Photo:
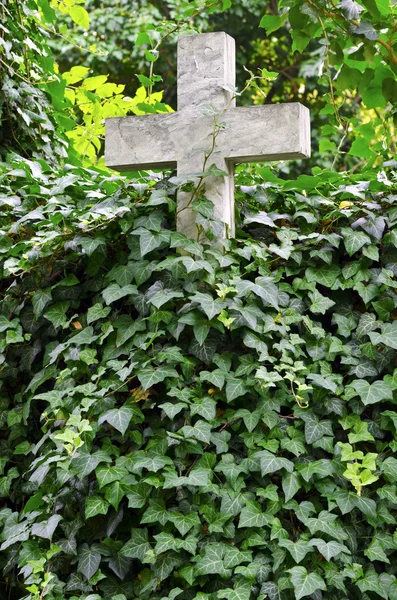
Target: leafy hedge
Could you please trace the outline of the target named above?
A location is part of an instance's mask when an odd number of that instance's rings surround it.
[[[239,202],[244,221],[238,239],[205,247],[174,232],[174,186],[152,179],[140,184],[73,166],[54,172],[42,161],[21,160],[14,156],[0,168],[2,235],[0,245],[3,282],[0,323],[2,356],[1,421],[1,562],[6,577],[2,598],[43,599],[194,599],[343,599],[397,598],[396,559],[397,472],[395,391],[397,387],[396,354],[397,199],[393,172],[347,176],[323,170],[290,182],[279,179],[269,168],[257,169],[249,186],[239,188]],[[208,203],[202,199],[195,203],[200,223],[211,226]]]

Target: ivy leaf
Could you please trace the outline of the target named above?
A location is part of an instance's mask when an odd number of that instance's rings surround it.
[[[310,540],[309,545],[316,546],[318,550],[327,561],[329,561],[333,558],[339,555],[340,553],[351,554],[350,550],[346,546],[335,541],[326,542],[323,540],[318,538],[314,538]]]
[[[306,277],[309,282],[314,282],[329,288],[333,288],[332,287],[340,274],[340,269],[337,265],[331,264],[333,265],[325,265],[318,268],[309,267],[306,271]]]
[[[174,537],[169,533],[163,531],[158,534],[153,536],[156,541],[156,545],[154,549],[155,554],[159,555],[170,550],[174,550],[176,547],[176,541]]]
[[[101,555],[94,547],[90,548],[86,543],[80,547],[78,554],[78,565],[77,570],[84,575],[89,580],[97,571],[99,567],[101,560]]]
[[[193,340],[189,347],[189,351],[196,357],[207,365],[210,365],[212,361],[215,354],[216,348],[216,341],[212,339],[207,338],[203,344],[198,344],[197,340]]]
[[[302,566],[297,566],[287,570],[291,576],[291,581],[294,587],[296,600],[300,600],[301,597],[309,596],[318,590],[327,590],[326,585],[321,576],[316,573],[308,573],[306,569]]]
[[[79,479],[82,480],[87,476],[102,462],[111,462],[111,457],[107,453],[103,452],[97,452],[93,454],[81,453],[73,459],[72,463],[71,463],[73,467],[77,472]]]
[[[344,11],[346,15],[349,20],[354,20],[359,18],[361,13],[364,9],[359,3],[354,0],[341,0],[341,7]]]
[[[247,387],[242,379],[235,378],[231,378],[227,380],[226,389],[226,394],[227,402],[230,402],[235,399],[247,393]]]
[[[222,389],[225,382],[225,377],[227,373],[220,369],[216,369],[212,372],[206,371],[200,371],[200,381],[206,381],[210,383],[216,387]]]
[[[152,489],[151,486],[145,483],[141,483],[130,487],[127,496],[129,502],[128,505],[129,508],[143,508],[146,503],[148,495],[149,496]]]
[[[109,503],[104,499],[97,495],[93,495],[95,496],[88,497],[86,501],[85,508],[85,515],[86,519],[93,517],[99,514],[106,514],[109,508]]]
[[[104,465],[97,468],[95,472],[97,480],[99,485],[99,489],[115,481],[119,481],[128,474],[126,470],[122,467],[110,465]]]
[[[312,381],[316,386],[329,390],[334,393],[337,391],[337,386],[334,382],[330,377],[326,378],[321,376],[321,375],[313,373],[310,373],[307,377],[308,377],[308,379]]]
[[[186,403],[181,402],[173,404],[169,402],[166,403],[158,405],[160,406],[158,407],[162,408],[169,419],[173,420],[175,416],[188,406]]]
[[[135,558],[143,562],[145,554],[151,550],[151,546],[148,540],[148,530],[145,528],[140,528],[138,529],[132,529],[131,535],[131,539],[124,545],[120,551],[120,555],[130,558]]]
[[[347,228],[341,230],[344,237],[344,243],[347,253],[351,256],[359,250],[365,245],[371,243],[370,237],[364,233],[359,231],[357,232]]]
[[[32,535],[35,535],[39,537],[51,540],[56,528],[57,528],[58,523],[64,518],[60,515],[52,515],[48,520],[38,523],[33,524],[32,529]]]
[[[383,562],[390,564],[390,561],[385,553],[379,540],[374,537],[371,543],[368,548],[364,550],[364,555],[368,557],[371,561],[375,561],[375,560]]]
[[[208,397],[204,397],[204,398],[196,400],[195,404],[191,404],[191,415],[193,416],[196,414],[198,414],[204,418],[205,420],[210,421],[214,420],[216,416],[216,402],[212,398]]]
[[[205,421],[200,420],[195,423],[194,426],[187,425],[182,428],[183,435],[187,438],[194,438],[207,444],[211,443],[210,442],[211,436],[211,431],[212,427],[211,424]]]
[[[36,319],[40,317],[43,311],[47,304],[51,301],[52,297],[51,288],[47,288],[42,290],[38,289],[34,294],[32,298],[33,312]]]
[[[317,441],[321,439],[325,435],[333,435],[332,427],[330,421],[320,421],[316,415],[312,413],[304,414],[305,428],[305,439],[308,444],[312,444]]]
[[[313,549],[310,542],[300,539],[296,543],[288,539],[278,539],[278,545],[282,547],[287,549],[296,563],[299,563],[305,558],[306,554],[313,551]]]
[[[251,591],[252,587],[250,582],[245,580],[238,580],[235,585],[233,589],[228,588],[217,592],[217,598],[226,598],[226,600],[249,600],[251,595]]]
[[[286,469],[290,473],[292,473],[294,469],[294,464],[289,460],[285,458],[280,457],[273,455],[270,451],[263,450],[254,454],[254,458],[255,457],[260,459],[261,472],[263,477],[268,474],[277,472],[282,469]]]
[[[90,324],[100,319],[106,318],[109,314],[112,308],[108,307],[103,307],[101,303],[96,303],[96,304],[89,308],[87,312],[87,324]]]
[[[204,312],[209,320],[213,319],[215,316],[219,315],[224,308],[226,304],[219,299],[213,299],[209,294],[205,294],[200,292],[196,292],[191,298],[192,302],[198,303],[201,308]]]
[[[127,576],[130,571],[132,565],[131,560],[123,556],[119,553],[118,553],[110,559],[108,564],[110,569],[122,580]],[[112,600],[114,600],[114,596]]]
[[[254,284],[252,281],[240,279],[233,284],[239,296],[245,297],[251,292],[252,292],[264,300],[266,304],[269,304],[278,310],[278,289],[271,277],[257,277]]]
[[[64,324],[67,320],[66,316],[66,312],[70,306],[70,302],[61,302],[53,305],[46,311],[43,316],[52,323],[52,325],[56,328]]]
[[[352,386],[356,391],[359,395],[364,405],[368,405],[373,404],[389,399],[393,399],[393,392],[389,385],[383,381],[377,381],[371,384],[364,380],[359,379],[352,382]]]
[[[163,366],[156,369],[150,368],[146,368],[138,371],[137,376],[141,383],[143,391],[145,391],[149,389],[153,386],[164,381],[168,377],[178,377],[178,373],[174,368],[170,367]]]
[[[371,332],[368,334],[373,345],[383,344],[395,350],[397,349],[397,321],[393,321],[392,323],[385,323],[382,327],[381,333]]]
[[[285,502],[288,502],[297,492],[301,487],[299,475],[295,470],[289,473],[283,474],[282,479],[282,488],[285,495]]]
[[[169,512],[169,519],[175,526],[183,537],[187,533],[194,527],[201,524],[200,520],[196,512],[192,512],[184,514],[176,512]]]
[[[309,292],[309,297],[312,303],[310,307],[311,312],[318,314],[324,314],[330,308],[335,305],[335,302],[324,296],[317,290],[313,292]]]
[[[149,506],[143,515],[140,522],[143,524],[146,523],[159,523],[163,526],[169,519],[169,515],[165,505],[165,503],[162,499],[158,499],[154,498],[149,500]]]
[[[393,457],[388,457],[382,462],[381,467],[382,472],[386,475],[389,476],[391,481],[394,482],[397,478],[397,460]]]
[[[265,525],[269,524],[273,517],[269,515],[262,511],[261,505],[257,502],[248,502],[241,512],[238,527],[262,527]]]
[[[116,283],[112,283],[102,292],[102,296],[106,304],[109,305],[114,302],[128,295],[137,294],[137,287],[134,285],[128,285],[121,287]]]
[[[135,413],[134,409],[130,407],[124,406],[119,409],[112,409],[103,414],[98,420],[99,425],[100,424],[106,421],[113,427],[123,435],[124,435],[128,428],[130,422]]]
[[[281,16],[273,15],[266,15],[261,19],[260,23],[260,27],[265,29],[267,35],[269,35],[283,26],[287,18],[287,14]]]

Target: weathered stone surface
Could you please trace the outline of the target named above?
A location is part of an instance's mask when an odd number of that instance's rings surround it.
[[[310,155],[310,122],[308,109],[298,103],[235,108],[231,90],[234,86],[235,77],[234,64],[234,40],[224,32],[181,37],[178,43],[178,109],[176,113],[106,119],[106,165],[117,170],[130,170],[171,168],[176,167],[180,176],[202,172],[205,154],[211,151],[214,139],[214,116],[205,116],[205,105],[216,107],[218,123],[222,124],[207,165],[213,164],[228,173],[228,177],[207,177],[205,181],[206,196],[214,203],[216,216],[225,223],[224,235],[232,236],[234,232],[234,164],[241,162],[255,162],[306,157]],[[197,230],[192,212],[189,206],[191,195],[181,191],[178,196],[177,229],[192,238],[197,238]]]

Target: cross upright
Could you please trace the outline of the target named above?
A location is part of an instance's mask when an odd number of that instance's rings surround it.
[[[205,196],[214,203],[214,215],[224,223],[223,237],[234,235],[234,167],[236,163],[294,159],[310,157],[310,127],[309,110],[300,103],[265,105],[236,108],[233,91],[235,84],[235,40],[223,32],[180,37],[178,41],[178,84],[177,95],[178,111],[173,113],[112,118],[106,119],[105,161],[107,166],[119,171],[177,168],[178,176],[196,174],[202,171],[205,155],[211,152],[207,167],[213,163],[228,176],[208,176],[205,180]],[[191,193],[180,191],[178,195],[177,230],[191,238],[198,239],[194,213],[191,209]],[[222,127],[214,140],[214,116],[208,116],[204,107],[209,106],[218,112]]]

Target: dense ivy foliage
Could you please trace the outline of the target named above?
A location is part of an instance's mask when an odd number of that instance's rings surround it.
[[[39,162],[14,162],[12,194],[3,199],[4,210],[11,212],[13,223],[2,244],[5,291],[1,307],[2,351],[2,494],[10,499],[1,513],[4,526],[1,539],[6,577],[15,594],[25,580],[28,597],[159,598],[184,594],[187,598],[302,598],[323,598],[397,597],[394,569],[397,461],[394,457],[397,413],[394,409],[396,329],[396,197],[386,172],[382,178],[354,176],[347,187],[338,185],[338,175],[326,172],[285,183],[265,168],[256,175],[265,181],[239,191],[242,197],[252,193],[265,210],[245,217],[256,238],[204,247],[175,233],[173,192],[150,181],[146,190],[75,167],[55,176]],[[200,223],[209,216],[206,200],[196,203]]]
[[[151,25],[143,21],[136,44],[151,67],[141,70],[137,94],[125,100],[123,87],[79,63],[60,76],[48,46],[61,37],[69,43],[79,38],[57,21],[60,10],[67,22],[86,29],[95,3],[59,2],[13,0],[2,3],[1,48],[0,256],[1,280],[0,329],[0,534],[1,600],[175,600],[298,600],[397,599],[396,561],[397,473],[397,363],[397,186],[394,160],[395,10],[387,0],[295,1],[271,2],[263,9],[261,25],[270,35],[252,59],[259,62],[266,43],[274,53],[278,42],[287,62],[293,51],[302,71],[290,80],[255,79],[250,101],[258,103],[263,91],[275,100],[305,99],[313,110],[315,140],[319,141],[309,176],[301,165],[239,167],[236,177],[238,231],[236,239],[200,244],[175,232],[175,197],[178,187],[194,184],[148,172],[125,179],[99,168],[104,116],[170,110],[162,100],[155,44],[197,25],[203,29],[257,5],[256,1],[167,1],[167,15],[157,3],[151,14],[164,16]],[[198,225],[210,234],[217,226],[202,185],[193,204]],[[275,71],[277,66],[264,61],[260,66]]]

